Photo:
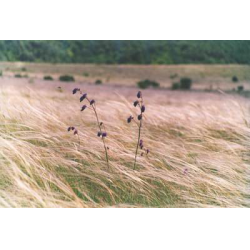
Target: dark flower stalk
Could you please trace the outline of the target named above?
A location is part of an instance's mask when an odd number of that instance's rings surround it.
[[[108,151],[108,147],[106,146],[105,139],[107,137],[107,133],[106,133],[104,123],[99,121],[98,113],[97,113],[95,100],[90,100],[87,95],[87,93],[84,94],[80,96],[80,102],[84,101],[86,99],[89,103],[90,107],[93,109],[96,119],[99,130],[97,134],[97,136],[101,138],[102,139],[105,152],[106,160],[108,168],[109,168],[109,162]],[[73,94],[77,93],[79,91],[80,94],[82,94],[81,90],[79,89],[74,89],[73,92]],[[81,109],[81,111],[83,111],[88,107],[85,105],[83,105]]]
[[[138,137],[136,149],[134,163],[134,170],[136,167],[137,157],[139,148],[139,146],[141,150],[145,149],[144,150],[147,155],[149,152],[149,150],[144,148],[143,142],[141,139],[141,132],[142,128],[143,114],[144,113],[146,109],[143,103],[143,99],[141,91],[140,90],[137,94],[137,96],[138,100],[134,101],[133,105],[135,106],[133,107],[138,107],[140,108],[140,112],[137,118],[139,122],[139,125],[136,123],[138,126]],[[133,117],[131,115],[129,118],[128,116],[127,122],[130,123],[133,119]],[[142,157],[144,154],[144,152],[142,152],[141,155]]]

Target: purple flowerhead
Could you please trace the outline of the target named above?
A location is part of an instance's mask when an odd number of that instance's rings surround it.
[[[132,121],[133,117],[131,115],[129,118],[128,116],[127,122],[130,123]]]
[[[75,128],[74,135],[78,134],[78,132]]]
[[[75,94],[79,91],[81,90],[78,88],[74,88],[72,92],[74,94]]]
[[[90,105],[93,105],[95,102],[95,100],[91,100],[90,103]]]
[[[146,106],[142,105],[141,110],[142,113],[145,112],[145,107]]]
[[[71,127],[71,130],[75,130],[75,127]]]
[[[134,107],[135,107],[139,104],[138,100],[137,100],[133,103]]]
[[[80,99],[80,102],[82,102],[87,96],[86,92],[85,94],[82,95]]]
[[[147,154],[150,152],[148,148],[146,151],[146,155]]]
[[[68,130],[69,133],[71,131],[71,127],[68,127],[67,131]]]
[[[81,109],[81,111],[83,111],[88,107],[85,105],[83,105]]]
[[[141,98],[142,94],[141,95],[141,91],[138,91],[137,96],[137,98]]]
[[[105,131],[103,134],[102,132],[102,137],[107,137],[107,133]]]
[[[138,120],[141,120],[142,118],[142,114],[138,115]]]
[[[97,133],[98,138],[99,137],[103,134],[99,131],[98,133]]]

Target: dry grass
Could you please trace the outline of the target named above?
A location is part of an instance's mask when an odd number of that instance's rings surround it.
[[[84,85],[79,86],[90,94],[97,102],[97,108],[102,121],[106,124],[108,134],[107,143],[110,149],[110,170],[107,169],[101,140],[96,135],[95,118],[91,112],[80,113],[80,103],[70,92],[78,84],[61,84],[63,92],[57,90],[58,83],[47,83],[29,84],[21,80],[9,79],[6,84],[0,83],[0,206],[5,207],[105,207],[109,206],[124,207],[236,207],[249,206],[249,190],[248,173],[250,154],[249,101],[243,98],[209,93],[192,93],[150,90],[144,91],[144,100],[147,108],[142,136],[151,153],[146,157],[138,157],[137,170],[132,170],[136,143],[137,130],[126,123],[126,118],[135,111],[130,103],[135,99],[136,89],[124,88],[99,87]],[[77,137],[67,132],[67,126],[77,126],[81,140],[80,147]]]

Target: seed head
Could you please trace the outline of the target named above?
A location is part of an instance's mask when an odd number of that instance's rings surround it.
[[[147,154],[150,152],[148,148],[146,151],[146,155]]]
[[[107,133],[105,131],[103,134],[102,132],[102,137],[107,137]]]
[[[90,105],[93,105],[95,102],[95,100],[91,100],[90,103]]]
[[[142,94],[141,95],[141,91],[138,91],[137,96],[137,98],[141,98]]]
[[[133,105],[134,105],[135,108],[139,103],[138,100],[136,100]]]
[[[133,117],[131,115],[129,118],[128,116],[127,122],[130,123],[132,121]]]
[[[138,115],[138,120],[141,120],[142,118],[142,114]]]
[[[81,90],[78,88],[74,88],[76,89],[73,89],[72,93],[75,94],[79,91]]]
[[[85,105],[83,105],[81,109],[81,111],[83,111],[88,107]]]
[[[87,96],[86,92],[85,94],[82,95],[80,99],[80,102],[82,102]]]
[[[75,130],[75,127],[71,127],[71,130]]]
[[[78,134],[78,132],[75,128],[74,135]]]
[[[141,110],[142,113],[145,112],[145,107],[146,106],[142,105]]]
[[[68,130],[69,133],[71,131],[71,127],[68,127],[67,131]]]
[[[100,126],[104,125],[103,124],[103,122],[100,122]]]
[[[99,131],[98,133],[97,133],[98,138],[99,137],[103,134]]]

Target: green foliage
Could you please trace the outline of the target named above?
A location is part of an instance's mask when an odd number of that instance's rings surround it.
[[[40,62],[47,62],[56,63],[60,62],[67,63],[79,63],[132,64],[192,64],[204,63],[209,64],[228,64],[232,63],[239,64],[250,64],[250,41],[246,40],[206,41],[187,41],[183,40],[179,41],[175,40],[169,41],[139,41],[134,40],[130,41],[126,40],[122,41],[109,40],[103,41],[99,40],[71,41],[64,40],[60,41],[46,41],[24,40],[26,41],[14,40],[8,41],[3,39],[0,43],[0,61],[17,61]]]
[[[59,79],[60,81],[69,82],[74,82],[75,80],[73,76],[69,75],[63,75],[62,76],[61,75]]]
[[[4,76],[3,75],[3,72],[1,70],[0,72],[0,77]]]
[[[174,74],[169,77],[172,79],[176,79],[174,78],[178,77],[178,74]]]
[[[236,83],[237,81],[238,83],[238,77],[237,76],[233,76],[232,79],[232,81]]]
[[[28,70],[24,67],[22,67],[21,70],[22,71],[24,72]]]
[[[15,74],[15,78],[22,78],[22,75],[20,74]]]
[[[98,85],[102,84],[102,80],[98,79],[95,81],[96,86],[97,85]]]
[[[145,80],[144,80],[137,82],[137,86],[142,89],[145,89],[150,87],[157,88],[161,85],[158,83],[158,82],[147,79]]]
[[[89,75],[89,73],[88,72],[84,72],[83,75],[84,77],[88,77]]]
[[[186,78],[181,78],[180,83],[180,89],[185,90],[187,90],[191,89],[192,84],[192,80],[189,78],[184,77]]]
[[[43,79],[47,81],[52,81],[53,79],[53,77],[48,75],[46,77],[45,75]]]
[[[237,92],[241,92],[244,91],[244,86],[240,85],[242,86],[238,86],[237,90],[239,91]]]
[[[173,82],[171,89],[174,90],[178,90],[180,87],[180,83],[179,82],[175,82],[174,84]]]

